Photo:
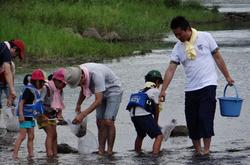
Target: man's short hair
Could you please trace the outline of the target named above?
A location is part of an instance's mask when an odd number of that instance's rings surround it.
[[[189,23],[186,19],[185,17],[181,16],[176,16],[178,17],[174,17],[171,22],[170,27],[171,29],[175,29],[180,28],[183,30],[188,30],[186,29],[190,28],[190,24]]]

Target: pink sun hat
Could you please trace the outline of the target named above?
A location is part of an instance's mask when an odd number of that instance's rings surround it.
[[[65,72],[65,68],[60,68],[54,72],[53,75],[53,79],[56,79],[61,81],[66,84],[68,83],[65,81],[65,76],[64,78]]]

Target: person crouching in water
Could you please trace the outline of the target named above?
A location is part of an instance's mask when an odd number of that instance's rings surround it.
[[[24,86],[24,89],[22,95],[20,96],[18,105],[17,110],[17,114],[19,118],[19,134],[15,142],[14,146],[13,155],[12,155],[14,159],[18,159],[18,152],[22,143],[25,139],[26,137],[26,133],[28,136],[28,143],[27,141],[28,154],[29,158],[34,156],[33,152],[33,148],[34,132],[35,122],[34,118],[36,118],[43,114],[43,108],[42,103],[40,99],[40,94],[39,90],[42,89],[43,86],[45,82],[45,77],[41,69],[37,69],[32,72],[31,77],[31,82]]]
[[[160,92],[158,88],[162,84],[163,80],[160,72],[156,70],[150,70],[145,77],[145,81],[146,81],[144,89],[140,90],[139,93],[133,94],[131,96],[127,108],[130,112],[131,119],[133,123],[137,133],[137,135],[134,146],[135,150],[137,153],[141,153],[141,151],[143,140],[146,135],[150,136],[151,139],[155,138],[152,151],[153,152],[153,156],[157,156],[159,154],[163,137],[161,130],[157,123],[159,114],[159,96]],[[138,103],[139,100],[144,100],[143,103]]]
[[[45,111],[43,116],[44,117],[39,120],[38,121],[37,119],[39,128],[45,130],[47,136],[46,137],[45,145],[46,151],[48,157],[56,156],[57,154],[57,129],[56,131],[57,120],[63,120],[62,113],[62,109],[66,108],[65,107],[63,101],[63,89],[66,85],[66,83],[64,79],[64,75],[65,69],[61,68],[59,69],[53,73],[53,75],[52,79],[47,82],[43,88],[41,92],[43,102],[44,106],[44,111]]]

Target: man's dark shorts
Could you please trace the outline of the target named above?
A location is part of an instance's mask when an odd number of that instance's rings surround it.
[[[132,121],[133,122],[138,136],[142,139],[146,136],[146,134],[152,138],[152,139],[162,134],[162,133],[156,121],[153,117],[152,115],[147,115],[143,116],[139,116],[131,117]]]
[[[214,135],[214,120],[216,105],[216,87],[215,85],[211,85],[198,90],[186,92],[185,95],[185,113],[187,125],[189,132],[189,137],[194,140],[197,140],[201,138],[209,138]]]

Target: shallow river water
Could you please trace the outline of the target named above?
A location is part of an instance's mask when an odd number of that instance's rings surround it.
[[[14,162],[11,157],[12,148],[16,133],[7,133],[4,138],[0,138],[0,164],[172,164],[209,164],[213,165],[236,164],[249,164],[250,160],[250,112],[250,80],[249,82],[250,74],[250,49],[249,45],[250,41],[250,30],[233,30],[229,31],[215,31],[211,32],[221,47],[220,50],[231,74],[234,79],[240,97],[244,99],[240,116],[235,118],[222,117],[220,114],[218,101],[215,119],[215,135],[212,140],[211,153],[210,157],[194,157],[191,141],[186,137],[171,138],[162,144],[162,151],[159,157],[153,158],[150,153],[153,142],[150,138],[146,138],[143,145],[144,154],[139,156],[134,153],[133,149],[133,145],[136,134],[128,113],[125,109],[130,93],[142,88],[146,72],[152,69],[159,69],[163,74],[169,62],[169,56],[172,49],[160,50],[156,50],[151,53],[144,56],[137,56],[106,62],[107,65],[114,70],[121,79],[124,91],[123,99],[121,104],[116,123],[117,133],[114,149],[115,153],[112,158],[104,157],[100,157],[95,154],[58,154],[58,158],[47,159],[44,146],[45,134],[42,130],[35,129],[35,136],[34,147],[35,157],[32,159],[26,159],[27,153],[26,142],[23,143],[19,153],[20,160]],[[162,125],[169,123],[172,118],[177,119],[178,125],[185,125],[184,108],[184,91],[183,93],[185,79],[181,65],[177,70],[175,75],[167,92],[167,97],[164,105],[164,109],[160,114],[159,124]],[[66,110],[62,111],[65,117],[70,118],[74,117],[74,109],[79,89],[71,89],[67,87],[65,90],[65,96]],[[77,138],[72,134],[67,126],[58,126],[58,143],[66,143],[73,147],[77,148]],[[96,137],[97,129],[95,123],[95,112],[88,116],[88,129],[92,131]],[[217,97],[222,96],[226,82],[219,71],[219,77],[217,91]],[[16,86],[20,86],[23,75],[17,75]],[[175,42],[175,38],[171,35],[166,40],[170,42]],[[233,89],[229,88],[228,95],[235,95]],[[83,104],[85,108],[92,99]]]

